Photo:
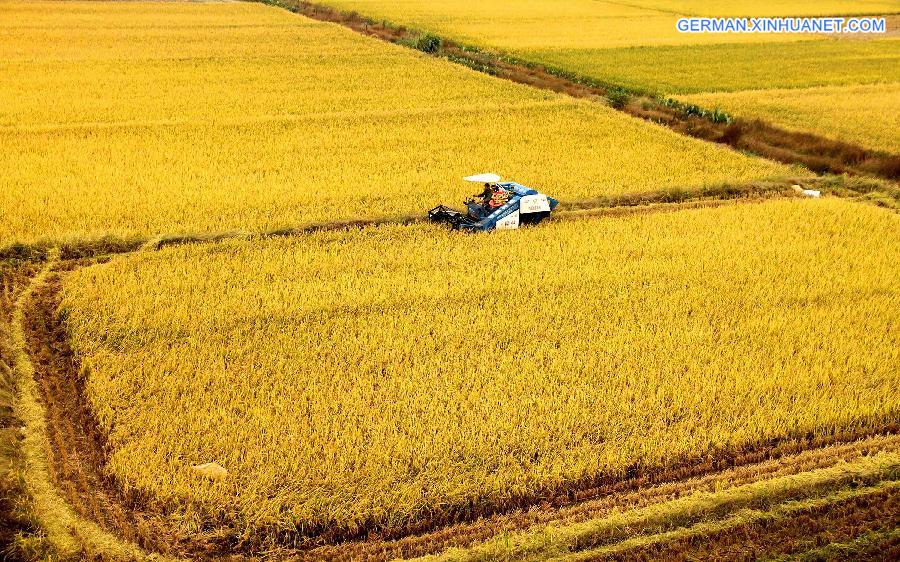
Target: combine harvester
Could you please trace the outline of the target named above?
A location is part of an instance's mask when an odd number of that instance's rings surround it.
[[[440,204],[428,212],[429,221],[449,224],[454,230],[482,231],[515,229],[522,225],[538,224],[549,215],[558,204],[558,201],[535,190],[514,182],[501,182],[501,176],[494,174],[480,174],[462,178],[466,181],[484,183],[484,191],[464,202],[468,210],[465,214]]]

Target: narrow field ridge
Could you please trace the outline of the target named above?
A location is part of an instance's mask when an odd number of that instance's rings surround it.
[[[551,220],[572,220],[588,216],[623,216],[639,213],[665,212],[786,197],[798,197],[793,185],[820,191],[824,194],[850,198],[900,210],[900,187],[883,180],[835,176],[790,178],[778,181],[763,181],[695,187],[674,188],[606,196],[574,201],[562,200]],[[0,248],[0,261],[42,263],[52,248],[58,248],[61,260],[71,260],[132,252],[141,249],[157,250],[168,246],[193,243],[212,243],[232,239],[259,239],[303,235],[315,232],[363,228],[389,225],[423,223],[427,222],[427,215],[423,213],[376,218],[345,219],[266,231],[243,231],[170,233],[151,237],[124,238],[113,236],[71,241],[56,241],[51,239],[30,244],[16,243]]]
[[[13,408],[18,422],[22,424],[22,436],[17,453],[23,488],[21,492],[28,500],[28,519],[40,527],[40,534],[58,555],[72,559],[93,552],[121,559],[139,559],[144,555],[137,547],[119,540],[114,533],[107,532],[94,521],[82,518],[67,501],[65,491],[59,488],[54,476],[50,424],[45,417],[46,409],[40,398],[36,376],[36,367],[27,351],[29,335],[26,327],[27,309],[38,290],[42,288],[58,262],[58,252],[52,250],[44,267],[39,270],[22,269],[25,281],[19,279],[21,286],[10,317],[11,348],[0,347],[0,352],[10,354],[2,360],[12,364],[12,381],[14,396]],[[2,286],[9,281],[16,283],[16,273],[2,272]],[[15,557],[17,552],[9,550],[8,555]]]
[[[427,223],[427,213],[422,213],[379,218],[344,219],[267,231],[235,231],[200,233],[171,233],[152,237],[122,238],[111,236],[71,242],[46,241],[33,244],[14,244],[0,249],[0,261],[43,262],[51,248],[58,247],[62,261],[132,252],[141,249],[157,250],[168,246],[191,243],[211,243],[240,238],[255,239],[303,235],[321,231],[341,230],[401,224]],[[671,189],[607,196],[577,201],[562,201],[552,219],[568,220],[592,212],[599,215],[619,216],[636,213],[670,211],[693,208],[699,205],[748,202],[764,198],[797,197],[791,185],[829,190],[828,181],[820,178],[808,177],[777,181]],[[880,190],[878,182],[849,189],[849,194],[860,195],[857,190]]]

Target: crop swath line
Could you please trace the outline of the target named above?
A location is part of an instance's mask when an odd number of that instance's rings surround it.
[[[776,531],[769,535],[766,530],[779,526],[790,532],[809,532],[811,518],[820,518],[819,524],[839,526],[847,525],[847,511],[855,519],[864,518],[864,522],[854,521],[856,525],[864,524],[864,529],[881,529],[881,517],[884,511],[893,512],[897,510],[897,499],[900,495],[895,482],[888,486],[865,488],[847,493],[837,493],[821,499],[787,503],[770,511],[745,510],[719,521],[697,523],[692,527],[644,537],[636,537],[615,545],[571,554],[552,559],[561,561],[620,559],[624,556],[638,558],[664,558],[688,555],[702,559],[727,560],[743,560],[751,552],[763,545],[777,548],[786,537]],[[829,521],[833,511],[845,517]],[[842,534],[849,531],[841,527]],[[750,537],[756,540],[750,545]]]
[[[731,478],[757,479],[785,470],[833,463],[858,451],[900,448],[891,416],[884,420],[882,436],[870,438],[873,432],[846,432],[822,439],[801,435],[761,443],[736,451],[723,451],[711,458],[689,460],[663,468],[629,471],[628,478],[599,477],[494,509],[455,514],[451,519],[425,520],[413,527],[390,529],[366,529],[352,533],[342,530],[311,535],[280,534],[273,545],[270,537],[238,538],[224,520],[198,534],[185,533],[165,519],[166,507],[149,497],[133,492],[127,492],[104,471],[108,450],[86,398],[77,358],[72,354],[67,335],[57,312],[60,286],[66,272],[96,261],[85,259],[64,261],[49,274],[46,282],[36,287],[24,310],[26,345],[46,407],[47,427],[53,451],[51,474],[71,505],[82,515],[108,531],[154,551],[194,557],[230,553],[254,554],[260,549],[311,558],[356,558],[363,552],[377,558],[433,552],[462,542],[483,540],[499,532],[536,523],[562,517],[573,519],[616,506],[658,500],[699,485],[719,485]],[[534,506],[553,515],[535,513]],[[588,508],[590,499],[601,502]]]
[[[897,523],[900,512],[900,483],[892,481],[885,484],[838,492],[825,497],[802,501],[787,502],[769,510],[745,510],[721,520],[699,523],[691,527],[630,539],[617,544],[560,557],[553,560],[600,560],[628,558],[633,559],[680,559],[687,555],[694,559],[721,560],[745,560],[750,553],[770,552],[794,554],[821,539],[828,541],[852,539],[861,534],[890,531]]]
[[[686,541],[662,545],[658,551],[652,548],[645,550],[649,555],[666,557],[668,552],[674,553],[684,549],[688,550],[694,555],[720,560],[737,559],[748,551],[795,555],[822,541],[835,542],[850,540],[862,535],[895,531],[900,519],[900,489],[894,481],[882,488],[874,487],[870,493],[864,493],[822,505],[814,505],[809,509],[785,510],[781,513],[775,512],[770,520],[764,517],[758,521],[723,532],[698,543]],[[865,559],[861,552],[857,560]],[[881,554],[876,554],[872,559],[878,559]]]
[[[887,199],[900,198],[900,189],[895,195],[887,183],[876,180],[845,180],[841,178],[825,178],[807,177],[778,181],[679,188],[633,193],[581,200],[562,201],[551,220],[571,220],[589,216],[622,216],[635,213],[668,212],[707,206],[756,202],[762,200],[797,196],[790,186],[799,185],[837,195],[858,198],[868,193],[884,193]],[[343,230],[390,225],[402,225],[428,222],[425,212],[376,218],[342,219],[265,231],[243,231],[171,233],[157,236],[124,238],[113,236],[70,242],[45,242],[30,244],[14,243],[0,249],[0,260],[22,260],[39,263],[44,260],[50,248],[58,246],[62,260],[77,259],[132,252],[141,249],[159,249],[167,246],[191,243],[212,243],[232,239],[263,239],[277,237],[299,236],[321,231]]]
[[[895,522],[895,527],[891,530],[866,532],[846,542],[832,542],[828,545],[788,555],[782,554],[774,556],[768,556],[762,559],[767,562],[810,562],[824,560],[900,560],[900,522]]]
[[[889,435],[850,443],[810,449],[775,459],[741,465],[696,477],[660,483],[646,481],[630,483],[624,482],[606,495],[559,507],[545,505],[537,509],[517,511],[466,524],[459,524],[424,534],[391,541],[371,541],[333,547],[324,547],[313,552],[324,557],[350,560],[378,555],[390,558],[403,558],[431,554],[453,547],[466,547],[486,541],[498,535],[550,525],[563,525],[574,524],[609,515],[614,509],[637,509],[664,502],[698,491],[712,492],[725,487],[734,487],[829,467],[844,461],[849,461],[866,451],[900,451],[900,436]]]
[[[730,532],[734,529],[763,521],[785,520],[789,515],[822,508],[865,494],[884,494],[900,496],[897,453],[880,453],[874,456],[862,456],[845,464],[837,463],[832,466],[792,475],[764,479],[719,490],[693,492],[682,497],[650,506],[615,512],[581,523],[555,524],[522,533],[507,534],[467,550],[449,549],[439,559],[457,562],[489,560],[499,557],[521,559],[546,559],[555,557],[581,559],[625,556],[635,559],[660,559],[654,554],[631,554],[635,551],[658,549],[678,551],[666,546],[679,541],[687,543],[698,537],[708,537]],[[711,552],[706,556],[700,555],[697,559],[716,559],[729,558],[726,554]]]
[[[731,123],[715,121],[703,115],[697,115],[677,104],[670,104],[651,94],[627,89],[615,84],[603,83],[559,69],[522,60],[508,55],[486,51],[442,37],[441,43],[432,54],[500,78],[581,98],[605,100],[614,96],[624,96],[615,107],[630,115],[664,125],[677,132],[693,137],[726,145],[738,150],[750,151],[766,158],[789,164],[801,164],[818,173],[845,173],[869,175],[895,180],[900,179],[900,155],[865,148],[856,144],[832,139],[806,132],[792,132],[758,119],[749,120],[735,119]],[[304,0],[253,0],[283,8],[313,19],[340,24],[354,31],[389,42],[410,45],[422,33],[389,22],[381,21]]]

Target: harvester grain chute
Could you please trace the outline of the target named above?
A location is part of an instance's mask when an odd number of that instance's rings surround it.
[[[512,181],[501,181],[501,176],[494,174],[478,174],[462,178],[466,181],[484,184],[484,191],[465,201],[467,211],[463,212],[441,205],[430,210],[428,215],[431,222],[445,223],[458,230],[481,231],[515,229],[523,225],[536,224],[547,218],[557,205],[558,201],[533,189]]]

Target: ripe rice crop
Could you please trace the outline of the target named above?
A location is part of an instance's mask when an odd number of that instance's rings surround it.
[[[436,33],[472,45],[505,51],[525,60],[540,63],[608,83],[645,91],[671,93],[874,83],[885,81],[890,69],[900,65],[896,39],[881,41],[879,35],[853,42],[809,34],[743,34],[679,33],[675,25],[682,16],[787,16],[900,12],[896,3],[798,1],[774,4],[760,1],[734,2],[713,2],[649,1],[624,4],[589,0],[562,2],[543,0],[513,3],[491,0],[483,3],[367,0],[325,0],[328,5]]]
[[[635,0],[634,4],[644,7],[672,11],[694,16],[727,17],[743,16],[748,17],[787,17],[835,15],[840,16],[870,14],[888,14],[900,12],[897,3],[889,0],[877,0],[873,1],[861,0],[854,1],[834,0],[792,0],[773,2],[762,0],[744,0],[740,1],[718,0]]]
[[[470,191],[458,178],[477,171],[494,170],[565,200],[786,175],[792,169],[683,137],[600,106],[497,80],[453,64],[267,6],[241,3],[133,3],[0,2],[0,39],[0,144],[0,215],[0,246],[45,238],[67,240],[106,235],[137,236],[234,230],[260,231],[342,219],[374,218],[424,212],[438,202],[459,203]]]
[[[564,222],[508,233],[465,235],[427,226],[394,226],[312,234],[297,239],[181,246],[128,255],[74,272],[64,283],[62,311],[87,377],[87,395],[112,448],[107,468],[125,485],[146,491],[173,507],[173,519],[187,526],[224,513],[242,533],[272,529],[347,528],[404,524],[446,509],[471,509],[601,476],[620,477],[631,467],[652,468],[763,444],[774,438],[876,428],[899,412],[900,330],[895,313],[900,305],[900,217],[888,210],[826,198]],[[225,481],[205,482],[190,466],[215,461],[229,470]]]
[[[731,114],[748,118],[762,118],[772,123],[789,129],[814,132],[824,136],[857,143],[866,147],[900,154],[900,113],[897,109],[900,98],[900,83],[863,86],[843,86],[801,89],[773,90],[752,90],[730,93],[702,93],[683,97],[685,101],[711,108],[718,107]]]
[[[893,79],[900,70],[900,41],[893,39],[849,41],[837,38],[814,41],[774,43],[667,46],[650,48],[608,49],[554,49],[534,50],[523,55],[532,60],[627,87],[661,93],[727,92],[747,89],[798,88],[882,83]]]
[[[513,3],[491,0],[475,3],[459,1],[443,2],[430,2],[426,0],[408,0],[401,2],[385,0],[326,0],[321,3],[342,9],[436,33],[474,45],[518,52],[544,48],[563,49],[628,47],[632,46],[737,43],[804,40],[803,35],[728,34],[686,34],[677,32],[676,21],[684,15],[700,15],[693,11],[659,9],[637,2],[623,3],[592,0],[570,0],[563,2],[548,0],[531,0]]]

